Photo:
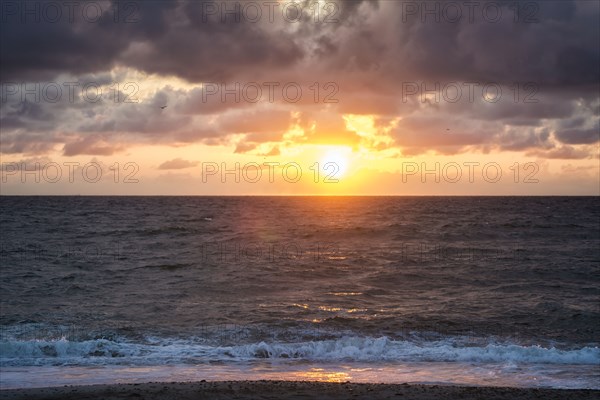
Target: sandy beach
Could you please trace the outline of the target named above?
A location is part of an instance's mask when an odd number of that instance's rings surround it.
[[[0,391],[0,400],[40,400],[44,399],[77,400],[101,399],[106,400],[129,399],[163,400],[234,399],[388,399],[441,400],[461,399],[466,400],[491,400],[542,399],[546,400],[561,399],[600,399],[600,391],[594,390],[528,389],[492,387],[473,387],[396,384],[371,384],[271,381],[224,381],[218,382],[125,384],[107,385],[77,386],[8,390]]]

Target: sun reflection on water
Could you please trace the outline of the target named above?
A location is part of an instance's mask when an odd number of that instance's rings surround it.
[[[322,368],[311,368],[310,370],[304,371],[300,371],[293,373],[293,376],[301,380],[305,380],[323,382],[329,382],[338,383],[350,381],[352,376],[345,372],[328,371]]]

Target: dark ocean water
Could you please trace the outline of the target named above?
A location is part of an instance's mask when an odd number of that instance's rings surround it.
[[[5,372],[16,371],[9,386],[19,386],[20,373],[38,367],[192,366],[276,362],[281,370],[297,362],[340,365],[381,366],[390,373],[414,362],[475,367],[499,374],[530,375],[514,385],[577,387],[598,387],[600,352],[600,202],[599,198],[533,197],[13,197],[0,197],[1,260],[1,365]],[[537,382],[531,379],[532,369],[518,370],[534,364]]]

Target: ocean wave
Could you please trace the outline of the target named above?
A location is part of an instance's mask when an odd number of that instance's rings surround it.
[[[79,341],[71,341],[64,338],[58,340],[0,341],[0,363],[4,366],[43,365],[91,365],[122,364],[141,365],[189,364],[220,361],[248,361],[260,359],[287,360],[365,362],[456,362],[596,365],[600,363],[600,347],[585,347],[567,350],[537,345],[522,345],[511,343],[489,343],[476,346],[460,344],[452,338],[434,341],[420,341],[392,340],[386,337],[365,337],[349,336],[336,339],[289,343],[281,342],[262,342],[232,346],[211,346],[192,340],[156,339],[148,340],[143,343],[102,339]]]

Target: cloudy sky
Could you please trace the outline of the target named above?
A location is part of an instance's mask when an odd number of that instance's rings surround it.
[[[499,1],[459,2],[363,0],[292,1],[36,1],[26,2],[1,0],[0,42],[2,194],[380,194],[600,194],[600,1]]]

